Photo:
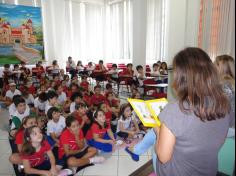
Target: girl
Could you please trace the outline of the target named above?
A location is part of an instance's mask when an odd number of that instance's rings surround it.
[[[101,103],[105,101],[106,101],[106,99],[101,93],[101,86],[95,86],[94,89],[94,93],[96,93],[92,96],[91,100],[92,98],[92,102],[94,106],[97,106]]]
[[[75,170],[79,167],[87,166],[90,164],[98,164],[104,162],[104,158],[102,157],[95,157],[97,151],[95,148],[89,147],[85,147],[85,142],[82,130],[79,128],[79,124],[77,120],[72,116],[68,116],[66,120],[66,127],[67,127],[62,133],[60,138],[59,157],[62,163],[65,162],[67,163],[68,167],[73,169],[75,174]]]
[[[49,91],[47,94],[48,98],[48,102],[46,104],[45,110],[45,114],[47,114],[48,110],[52,107],[56,106],[58,102],[58,94],[53,91]]]
[[[50,120],[48,121],[47,126],[47,138],[49,143],[52,147],[57,146],[59,146],[59,138],[66,125],[65,124],[65,118],[62,116],[61,115],[59,109],[55,107],[53,107],[49,109],[47,115]]]
[[[29,128],[25,131],[25,139],[24,137],[25,142],[22,148],[21,158],[23,162],[24,168],[25,173],[29,176],[42,175],[50,176],[59,174],[58,173],[58,169],[56,168],[55,159],[51,150],[50,149],[50,145],[43,138],[41,131],[38,126],[34,126]]]
[[[15,141],[15,142],[17,148],[15,152],[13,149],[13,154],[10,156],[9,161],[13,164],[17,164],[15,165],[22,164],[22,161],[19,154],[20,153],[22,152],[22,148],[24,141],[24,134],[25,130],[33,126],[36,126],[37,124],[36,118],[31,116],[28,116],[24,118],[22,124],[21,128],[20,128],[16,134]]]
[[[72,94],[71,98],[71,102],[72,102],[70,106],[70,113],[72,113],[76,110],[75,106],[77,105],[75,104],[78,104],[82,102],[82,94],[80,92],[76,92]]]
[[[132,121],[132,113],[131,108],[129,104],[124,104],[121,106],[120,115],[120,119],[118,120],[117,133],[118,136],[125,139],[125,140],[129,138],[134,138],[137,133],[138,135],[139,129],[139,128],[136,122],[134,121]],[[128,140],[127,142],[129,143],[130,141]]]
[[[60,105],[64,105],[67,100],[66,94],[63,90],[63,89],[62,85],[56,85],[54,88],[54,89],[58,95],[58,104]]]
[[[95,122],[94,123],[92,126],[93,139],[89,140],[88,143],[90,145],[98,149],[99,150],[106,152],[112,152],[113,148],[113,145],[117,143],[116,142],[113,132],[111,130],[110,125],[106,120],[105,113],[101,110],[97,110],[94,115]]]

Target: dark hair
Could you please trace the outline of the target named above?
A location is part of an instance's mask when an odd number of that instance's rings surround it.
[[[40,128],[36,126],[32,126],[34,127],[31,127],[27,129],[25,129],[24,136],[24,143],[22,147],[22,153],[25,155],[31,155],[35,153],[36,151],[36,150],[32,145],[30,137],[30,135],[33,131],[34,128]],[[41,145],[42,145],[44,141],[44,137],[41,143]]]
[[[126,65],[128,66],[126,67],[132,66],[134,65],[130,63]]]
[[[18,98],[16,98],[14,102],[15,106],[18,107],[18,105],[22,103],[26,103],[24,98],[20,97]]]
[[[99,60],[99,64],[103,64],[105,62],[103,60]]]
[[[75,109],[77,109],[77,110],[81,108],[87,108],[86,104],[84,103],[79,103],[75,105]]]
[[[230,111],[230,106],[226,96],[225,96],[222,88],[220,84],[219,77],[216,69],[209,56],[202,49],[196,48],[186,48],[178,53],[174,58],[173,63],[174,76],[173,79],[173,86],[176,91],[178,100],[179,100],[179,105],[182,112],[187,112],[191,111],[199,118],[203,121],[210,121],[222,118]]]
[[[137,71],[144,68],[142,67],[144,66],[139,65],[136,67],[136,69]]]
[[[47,94],[48,100],[55,98],[55,97],[58,98],[58,94],[54,91],[49,91]]]
[[[87,79],[89,77],[85,75],[83,75],[82,74],[81,79]]]
[[[47,99],[47,94],[45,92],[41,92],[43,93],[40,93],[38,98],[44,102],[47,101],[48,97]]]
[[[70,86],[70,88],[71,90],[74,85],[77,89],[78,91],[79,89],[79,88],[78,84],[74,83],[73,82]]]
[[[21,126],[17,132],[18,133],[20,131],[24,130],[24,125],[27,125],[25,124],[29,121],[28,120],[32,119],[36,119],[36,116],[30,115],[31,116],[27,116],[22,119],[22,123]]]
[[[108,92],[106,95],[106,97],[109,97],[111,94],[113,97],[114,93],[112,92]]]
[[[159,67],[159,66],[156,62],[155,64],[154,62],[153,67]]]
[[[124,115],[125,109],[129,107],[130,109],[131,107],[132,106],[128,103],[124,104],[122,104],[120,108],[119,118],[120,117],[123,119],[121,120],[126,120],[126,117]]]
[[[95,119],[97,119],[99,111],[100,112],[102,112],[105,116],[105,112],[103,110],[99,109],[94,113],[94,116],[93,116],[95,121],[93,122],[99,126],[99,129],[103,129],[103,128]],[[108,126],[107,122],[104,123],[104,128],[107,128]]]
[[[117,68],[117,64],[112,64],[112,68]]]
[[[82,100],[82,94],[80,92],[76,92],[74,93],[73,93],[71,97],[71,101],[74,102],[76,100],[74,99],[81,98]]]
[[[71,124],[75,121],[76,121],[78,120],[74,117],[70,115],[70,117],[69,115],[66,119],[66,127],[69,127],[67,128],[71,127]]]
[[[14,95],[13,98],[13,103],[15,104],[16,99],[23,98],[21,95]]]
[[[4,64],[4,68],[10,68],[10,64]]]
[[[55,85],[54,88],[55,91],[58,91],[59,87],[61,87],[61,83],[60,85]]]
[[[112,88],[112,86],[109,82],[107,85],[106,83],[106,89],[108,89]]]
[[[98,85],[94,87],[94,90],[99,89],[97,88],[101,89],[101,87],[102,86]]]
[[[59,109],[55,107],[52,107],[48,110],[47,115],[47,116],[50,120],[53,119],[53,113],[58,112],[60,112]]]
[[[22,95],[23,97],[29,95],[29,91],[28,87],[24,86],[23,88]]]
[[[52,65],[57,65],[57,60],[54,60],[52,63]]]
[[[14,68],[19,68],[19,66],[20,65],[16,64],[15,63]]]

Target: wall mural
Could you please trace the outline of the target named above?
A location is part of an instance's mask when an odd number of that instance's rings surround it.
[[[0,65],[7,64],[14,64],[24,62],[27,64],[34,64],[40,60],[44,60],[43,34],[42,27],[42,23],[41,8],[37,7],[33,7],[17,5],[3,4],[0,3]]]

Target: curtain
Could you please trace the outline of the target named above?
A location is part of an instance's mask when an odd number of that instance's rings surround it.
[[[165,27],[166,19],[165,12],[166,4],[165,0],[147,0],[147,19],[147,39],[146,44],[147,48],[146,51],[146,55],[147,63],[149,64],[157,61],[158,60],[163,60],[164,53],[165,39],[164,41],[165,35]]]
[[[217,55],[226,54],[231,55],[235,57],[235,22],[234,24],[235,16],[235,0],[201,0],[200,20],[199,31],[199,37],[198,46],[202,48],[207,51],[213,61]]]
[[[116,60],[116,62],[130,62],[132,57],[132,24],[131,17],[132,9],[131,0],[125,0],[118,3],[110,4],[108,0],[103,1],[87,0],[82,1],[80,0],[50,0],[46,1],[42,1],[44,23],[45,43],[46,55],[50,64],[53,59],[58,59],[60,65],[64,68],[68,56],[72,56],[75,61],[81,60],[85,65],[90,61],[97,63],[101,59],[107,62],[112,62],[112,60]]]

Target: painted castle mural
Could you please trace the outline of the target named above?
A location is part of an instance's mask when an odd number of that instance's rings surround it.
[[[41,8],[15,5],[4,4],[0,4],[0,65],[7,63],[11,64],[16,63],[24,62],[28,64],[33,64],[40,60],[44,60],[43,38],[42,27]]]

